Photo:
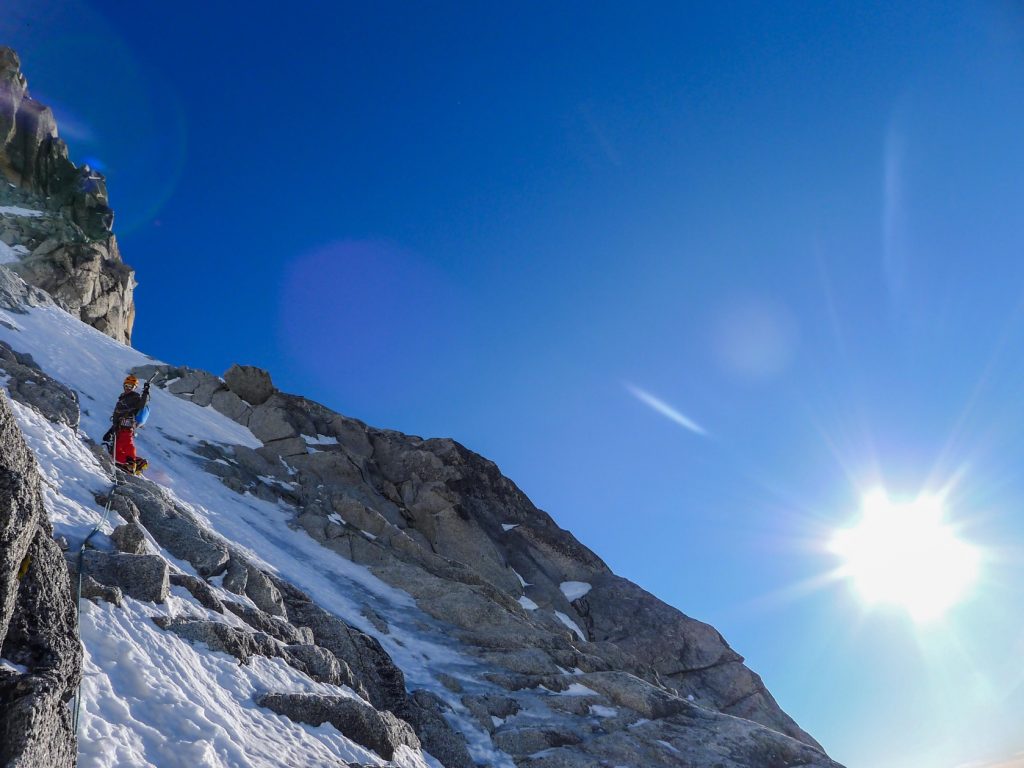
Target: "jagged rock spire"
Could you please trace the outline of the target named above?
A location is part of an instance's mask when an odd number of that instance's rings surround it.
[[[30,96],[17,54],[10,48],[0,46],[0,174],[8,183],[0,185],[0,206],[11,204],[44,212],[38,216],[18,216],[0,211],[0,239],[8,246],[21,246],[22,259],[9,265],[31,283],[49,292],[64,308],[115,339],[129,344],[134,320],[134,270],[123,263],[112,230],[114,215],[109,205],[105,177],[87,165],[77,166],[69,159],[68,146],[59,137],[53,111]]]

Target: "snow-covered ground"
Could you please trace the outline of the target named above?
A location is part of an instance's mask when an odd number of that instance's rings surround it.
[[[5,264],[19,261],[23,256],[28,255],[29,251],[25,246],[20,245],[10,246],[0,240],[0,264]]]
[[[0,206],[0,215],[9,215],[23,217],[37,218],[43,216],[45,212],[38,210],[25,208],[20,206]]]
[[[354,696],[349,690],[314,682],[277,659],[257,657],[245,667],[228,655],[192,645],[172,633],[161,631],[150,618],[159,615],[209,615],[187,591],[177,588],[164,606],[127,599],[122,607],[83,601],[81,630],[85,653],[80,732],[80,765],[86,768],[147,765],[190,768],[252,766],[336,766],[341,761],[384,765],[384,761],[327,725],[311,728],[255,706],[254,696],[269,691],[315,691]],[[201,441],[258,447],[261,443],[246,429],[210,408],[195,405],[154,387],[151,419],[137,437],[139,453],[150,460],[149,478],[161,484],[211,529],[244,550],[252,560],[309,593],[322,607],[377,638],[405,674],[410,689],[427,688],[450,702],[475,760],[500,768],[513,764],[473,722],[457,698],[436,681],[439,671],[461,680],[469,693],[480,688],[477,662],[463,655],[443,627],[418,609],[410,596],[380,581],[366,569],[340,557],[288,525],[294,510],[231,491],[204,469],[194,450]],[[98,439],[108,427],[109,415],[128,369],[154,360],[100,333],[54,306],[42,306],[23,314],[0,310],[0,338],[17,351],[31,353],[43,371],[79,393],[82,412],[80,431],[50,422],[35,411],[13,401],[14,412],[40,464],[47,507],[57,534],[65,536],[75,548],[103,516],[95,495],[109,492],[111,481],[81,438],[82,432]],[[439,766],[433,758],[404,748],[390,764],[404,768]],[[383,635],[361,614],[365,604],[387,620],[391,632]],[[189,564],[161,553],[186,573],[195,573]],[[312,446],[329,440],[318,436],[305,438]],[[110,546],[105,537],[93,537],[98,546]],[[108,534],[117,520],[101,527]]]

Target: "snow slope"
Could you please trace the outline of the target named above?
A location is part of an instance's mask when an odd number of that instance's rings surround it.
[[[80,735],[80,764],[85,768],[145,765],[196,768],[220,766],[307,766],[388,763],[327,725],[316,727],[299,724],[254,705],[254,697],[267,691],[324,692],[354,696],[351,690],[314,682],[279,660],[258,657],[243,667],[232,657],[190,644],[153,624],[153,615],[211,617],[186,590],[176,587],[164,606],[126,598],[122,608],[83,601],[81,630],[85,653]],[[292,511],[254,497],[237,495],[204,469],[195,452],[201,441],[257,447],[262,444],[246,429],[208,407],[200,407],[154,387],[151,418],[137,438],[139,453],[151,460],[150,478],[161,484],[209,528],[244,550],[252,560],[304,590],[327,610],[378,639],[405,674],[410,688],[426,688],[445,698],[456,709],[457,728],[467,735],[473,759],[494,766],[512,766],[507,756],[497,751],[461,705],[434,677],[440,670],[460,680],[469,692],[478,688],[478,663],[462,654],[441,625],[420,611],[409,596],[287,526]],[[44,371],[79,393],[82,415],[79,431],[50,422],[32,409],[12,401],[15,414],[40,465],[47,507],[57,535],[64,535],[75,549],[104,513],[94,498],[110,490],[111,480],[82,440],[83,433],[97,439],[108,427],[109,414],[128,369],[154,360],[105,336],[53,305],[29,308],[26,314],[0,311],[0,338],[17,351],[30,353]],[[391,764],[405,768],[440,765],[432,757],[403,747]],[[366,604],[390,623],[390,634],[381,634],[361,613]],[[161,553],[184,572],[195,574],[190,564]],[[98,547],[111,547],[108,538],[97,535]],[[100,531],[107,534],[120,519],[105,524]],[[218,620],[241,621],[218,614]]]

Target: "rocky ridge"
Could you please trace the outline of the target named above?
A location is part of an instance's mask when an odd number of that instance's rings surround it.
[[[520,768],[673,768],[837,768],[816,742],[793,721],[715,629],[674,609],[620,576],[528,499],[494,464],[450,439],[426,439],[374,428],[304,398],[277,391],[267,371],[235,365],[221,377],[196,369],[152,363],[131,369],[162,391],[242,425],[258,439],[259,448],[201,440],[192,458],[233,494],[265,500],[289,515],[292,527],[338,557],[360,565],[415,600],[413,622],[451,638],[473,663],[461,678],[437,669],[431,689],[412,684],[382,643],[395,629],[395,616],[365,603],[360,617],[339,615],[214,531],[172,492],[143,478],[127,478],[114,492],[96,497],[96,508],[111,507],[116,525],[84,553],[83,597],[111,604],[165,605],[172,593],[188,597],[184,610],[147,617],[167,643],[189,643],[249,664],[256,658],[273,659],[335,692],[260,691],[252,703],[297,723],[330,724],[381,762],[424,750],[447,768],[479,766],[467,737],[483,739]],[[80,675],[81,657],[69,574],[77,571],[78,557],[62,557],[43,509],[39,472],[4,398],[0,400],[0,658],[0,765],[73,766],[76,752],[67,703]],[[116,253],[105,189],[85,183],[92,172],[71,166],[47,110],[28,98],[16,56],[0,48],[0,170],[11,182],[0,201],[16,212],[0,214],[0,237],[18,258],[9,267],[53,294],[56,303],[121,342],[130,340],[134,278]],[[12,400],[73,434],[81,421],[80,394],[38,366],[31,350],[0,343],[0,367]],[[18,316],[52,304],[49,296],[0,266],[0,325],[15,329]],[[112,483],[115,473],[104,450],[92,445],[94,460]],[[95,256],[75,261],[71,244]]]
[[[714,721],[714,732],[746,740],[750,729],[801,756],[802,764],[831,765],[818,744],[783,712],[758,678],[712,627],[688,617],[610,571],[600,559],[537,507],[489,461],[449,439],[428,440],[370,427],[306,399],[276,391],[267,371],[235,365],[222,378],[195,369],[149,364],[132,371],[196,406],[210,407],[248,427],[263,443],[262,449],[205,445],[206,468],[236,492],[283,503],[293,510],[293,524],[342,557],[366,566],[383,580],[411,594],[427,614],[449,625],[481,663],[494,692],[457,697],[501,748],[523,766],[593,765],[629,753],[635,761],[647,750],[646,741],[687,741],[686,731]],[[578,686],[588,690],[569,710],[553,711],[547,693]],[[671,752],[658,758],[648,754],[643,765],[704,765]],[[614,719],[592,715],[614,709]]]
[[[136,284],[134,270],[123,263],[113,228],[113,219],[103,175],[87,165],[77,166],[69,159],[68,146],[60,139],[52,110],[31,97],[15,51],[0,46],[0,244],[0,253],[7,253],[8,265],[30,283],[47,291],[59,305],[92,326],[124,343],[130,343],[135,311],[133,295]]]

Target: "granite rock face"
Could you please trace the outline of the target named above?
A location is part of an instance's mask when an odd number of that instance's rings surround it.
[[[4,396],[0,394],[0,657],[21,666],[22,672],[0,667],[0,764],[52,768],[76,765],[77,747],[67,704],[81,675],[81,651],[77,638],[77,618],[68,572],[62,553],[52,538],[52,531],[44,509],[38,471]]]
[[[77,394],[67,387],[44,373],[34,361],[31,355],[17,352],[4,342],[0,342],[0,370],[9,377],[7,387],[12,399],[31,407],[53,422],[65,424],[73,429],[79,425],[80,411]]]
[[[258,703],[297,722],[319,725],[329,723],[358,743],[376,752],[386,760],[391,760],[398,746],[405,745],[418,750],[421,744],[410,727],[387,710],[381,712],[358,700],[344,697],[313,694],[266,694],[259,699]]]
[[[303,398],[276,391],[249,398],[244,385],[229,389],[231,378],[161,366],[146,366],[135,371],[184,399],[203,403],[246,426],[264,443],[260,449],[206,445],[207,469],[233,490],[293,508],[293,524],[325,546],[413,596],[421,610],[445,624],[480,661],[491,693],[466,695],[460,703],[518,765],[583,766],[627,764],[735,766],[792,765],[834,766],[815,741],[782,710],[760,680],[712,626],[689,617],[612,572],[602,560],[540,510],[489,461],[449,439],[425,439],[370,427]],[[413,709],[400,679],[383,679],[357,662],[352,668],[373,707],[393,710],[412,725],[430,753],[446,749],[442,738],[431,737],[429,723],[443,720],[444,703],[427,702],[426,691],[415,692]],[[316,642],[350,663],[381,651],[348,641],[349,629],[312,603],[280,587],[289,620],[313,629]],[[706,751],[660,745],[682,743],[704,728],[715,736]],[[453,765],[465,765],[458,742],[446,752]],[[582,695],[552,697],[549,693],[580,689]]]
[[[0,213],[0,240],[19,257],[8,265],[32,284],[50,293],[59,305],[101,331],[124,343],[129,343],[134,319],[134,271],[123,263],[117,242],[112,232],[113,220],[104,177],[87,165],[77,166],[69,159],[67,146],[59,137],[52,110],[31,97],[15,51],[0,46],[0,205],[9,209]]]
[[[375,428],[275,388],[267,371],[235,364],[221,377],[197,369],[150,364],[133,371],[175,396],[246,426],[262,445],[256,447],[200,443],[193,458],[231,490],[273,504],[295,529],[403,592],[402,615],[363,605],[363,618],[333,614],[242,547],[216,534],[170,492],[142,478],[130,477],[97,503],[123,518],[105,545],[120,551],[86,551],[83,595],[118,605],[129,598],[161,604],[172,589],[195,598],[187,612],[151,617],[169,643],[191,643],[250,664],[256,656],[275,658],[318,683],[345,686],[344,695],[261,691],[254,702],[301,723],[329,724],[388,761],[401,750],[423,748],[449,768],[473,768],[473,749],[499,749],[519,768],[587,768],[629,765],[653,768],[839,768],[777,703],[716,629],[684,614],[612,572],[602,560],[535,506],[494,464],[451,439],[426,439]],[[51,301],[119,341],[129,343],[134,316],[134,272],[122,262],[113,230],[104,177],[70,161],[50,110],[32,99],[15,53],[0,47],[0,255],[0,305],[15,314]],[[46,520],[38,472],[4,398],[0,394],[0,655],[10,663],[0,667],[0,765],[60,767],[74,765],[76,748],[67,702],[82,671],[68,567]],[[434,680],[409,681],[397,663],[380,639],[409,613],[424,631],[435,629],[458,650],[461,678],[438,670]],[[79,425],[76,394],[38,369],[31,356],[0,346],[0,364],[13,398],[67,428]],[[94,446],[99,465],[112,473],[109,456]]]
[[[245,366],[234,364],[224,375],[224,381],[228,389],[236,394],[243,400],[254,406],[260,405],[267,401],[276,390],[267,371],[251,366]]]

